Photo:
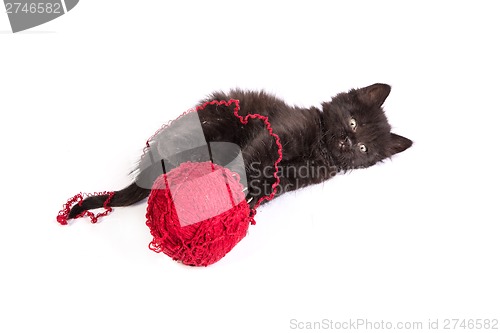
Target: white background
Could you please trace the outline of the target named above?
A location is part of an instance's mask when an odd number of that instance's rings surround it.
[[[498,132],[500,59],[498,6],[495,2],[379,1],[289,1],[280,3],[267,1],[81,1],[71,12],[51,22],[23,33],[11,34],[7,15],[0,13],[1,208],[0,253],[0,332],[293,332],[290,320],[307,321],[365,319],[375,322],[422,321],[426,329],[428,320],[463,319],[500,319],[499,224]],[[189,268],[147,249],[151,236],[145,222],[146,203],[118,209],[95,225],[83,218],[63,228],[54,219],[65,200],[76,193],[119,189],[131,182],[128,174],[139,157],[145,141],[163,123],[176,117],[210,92],[233,87],[265,89],[296,105],[318,105],[336,93],[378,82],[391,84],[393,89],[384,107],[395,131],[414,140],[414,147],[381,165],[337,177],[323,184],[286,195],[261,208],[246,238],[218,263],[208,268]]]

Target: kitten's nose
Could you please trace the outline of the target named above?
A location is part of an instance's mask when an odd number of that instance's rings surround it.
[[[343,138],[345,139],[340,139],[339,142],[339,148],[343,149],[347,149],[351,148],[352,144],[352,142],[350,138],[348,137]]]

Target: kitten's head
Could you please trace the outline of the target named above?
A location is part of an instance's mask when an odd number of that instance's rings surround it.
[[[324,135],[327,148],[337,165],[343,169],[351,169],[368,167],[384,159],[407,149],[412,145],[412,141],[406,138],[393,133],[382,108],[382,105],[389,94],[391,89],[389,85],[383,84],[374,84],[364,88],[354,89],[346,93],[342,93],[332,98],[330,102],[323,103],[324,126],[325,130]]]

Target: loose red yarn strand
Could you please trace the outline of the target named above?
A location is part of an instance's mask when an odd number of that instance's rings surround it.
[[[246,125],[250,119],[260,119],[264,124],[266,128],[270,135],[274,137],[276,144],[278,148],[278,157],[274,164],[274,168],[275,170],[273,174],[275,181],[272,186],[272,191],[269,195],[261,197],[257,202],[251,212],[251,224],[256,224],[253,218],[256,214],[256,210],[264,200],[272,200],[277,192],[277,188],[280,184],[280,180],[278,176],[279,170],[279,164],[282,160],[283,155],[282,152],[282,145],[279,136],[274,132],[267,116],[265,116],[258,114],[248,114],[244,117],[239,114],[240,109],[239,100],[231,99],[228,101],[223,100],[219,101],[216,100],[207,102],[200,106],[196,106],[196,111],[203,110],[206,106],[211,105],[215,105],[219,106],[221,105],[229,107],[232,104],[234,104],[234,114],[240,121],[244,125]]]
[[[90,218],[92,223],[96,223],[100,217],[107,216],[113,209],[108,205],[116,192],[96,192],[92,194],[84,193],[79,193],[72,197],[68,199],[66,203],[63,205],[63,209],[58,212],[57,221],[62,225],[68,225],[68,218],[71,208],[76,204],[81,205],[82,201],[87,197],[101,195],[108,195],[108,197],[104,203],[103,207],[106,211],[96,214],[95,214],[87,210],[76,216],[75,219],[87,216]]]

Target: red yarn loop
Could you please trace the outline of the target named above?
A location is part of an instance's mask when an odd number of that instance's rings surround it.
[[[84,216],[88,216],[91,220],[92,223],[96,223],[100,217],[108,215],[112,210],[109,204],[114,195],[114,192],[96,192],[92,194],[83,193],[79,193],[72,197],[68,199],[66,203],[63,205],[63,209],[58,212],[57,221],[62,225],[68,225],[68,217],[72,207],[76,204],[81,205],[82,201],[87,197],[91,196],[104,195],[108,195],[103,207],[106,211],[96,214],[95,214],[87,210],[84,211],[74,218],[80,218]]]
[[[276,181],[272,184],[272,191],[269,195],[261,197],[254,206],[252,210],[252,217],[257,213],[256,210],[264,200],[268,201],[273,199],[276,194],[280,181],[278,176],[279,170],[279,164],[281,161],[283,156],[282,151],[282,145],[279,136],[274,132],[267,116],[265,116],[258,114],[248,114],[242,117],[239,113],[240,109],[239,100],[231,99],[229,101],[217,100],[206,102],[202,105],[196,107],[196,111],[200,111],[206,108],[208,105],[225,106],[229,107],[232,103],[234,106],[233,113],[240,121],[244,125],[248,124],[250,119],[257,119],[261,120],[264,124],[266,129],[269,133],[275,140],[277,147],[278,158],[276,160],[274,164],[274,171],[273,175]],[[256,222],[252,219],[252,225]],[[149,139],[147,144],[149,147]]]

